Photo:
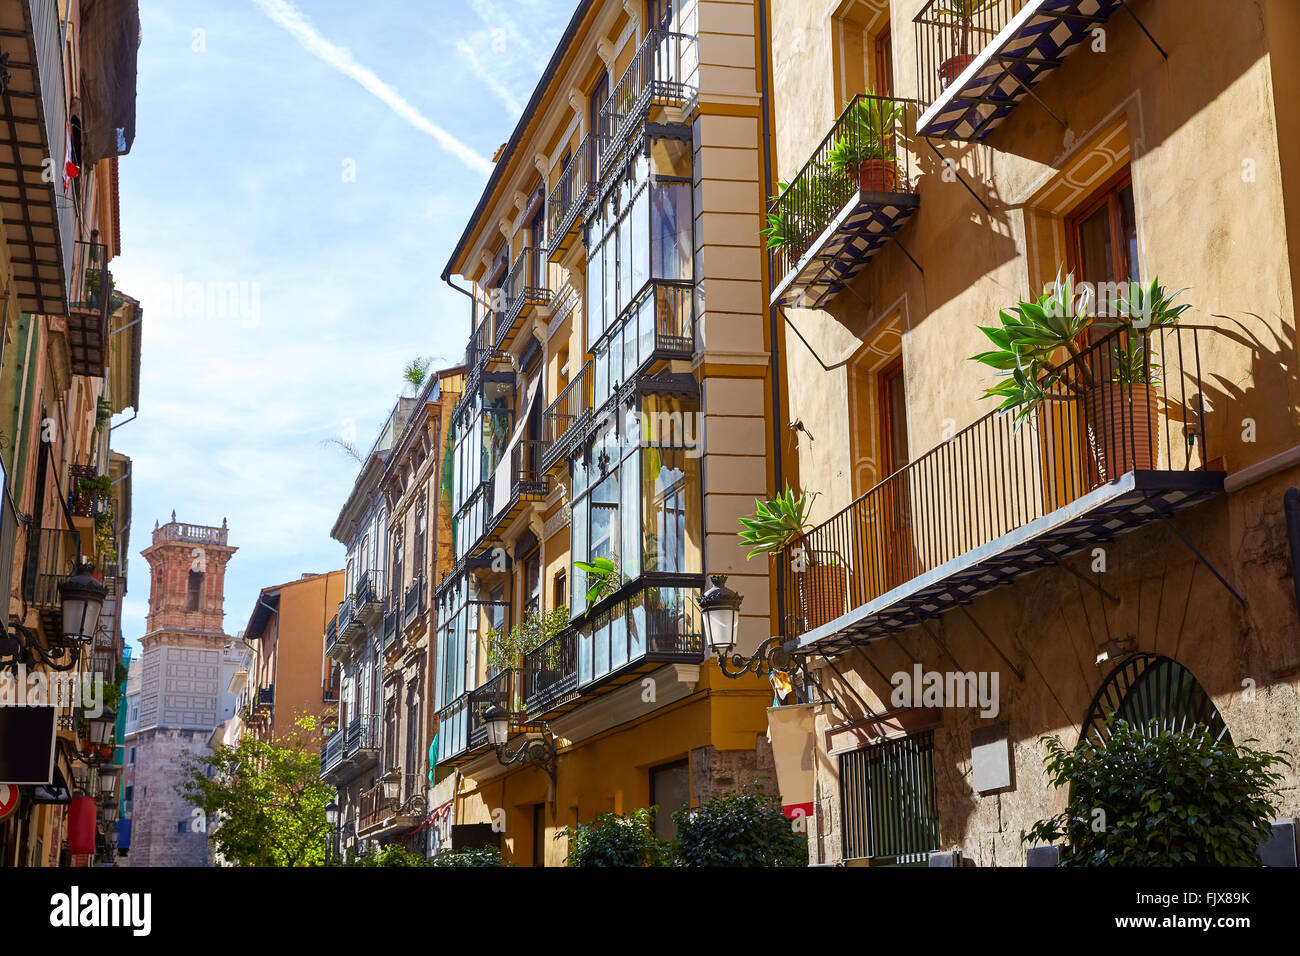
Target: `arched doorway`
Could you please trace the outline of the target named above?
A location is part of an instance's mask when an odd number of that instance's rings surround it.
[[[1122,661],[1102,683],[1089,708],[1080,735],[1103,743],[1106,738],[1106,722],[1112,715],[1136,726],[1155,724],[1158,730],[1186,730],[1197,725],[1207,727],[1216,739],[1233,742],[1227,727],[1210,697],[1189,670],[1171,658],[1152,654],[1137,654]]]

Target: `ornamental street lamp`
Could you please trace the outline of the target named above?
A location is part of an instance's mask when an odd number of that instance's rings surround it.
[[[114,764],[103,764],[98,769],[99,788],[101,795],[108,796],[115,792],[117,782],[121,772],[121,767]]]
[[[87,567],[79,564],[73,576],[58,587],[62,607],[63,635],[67,640],[82,643],[90,643],[93,639],[107,592],[105,586],[90,574]]]
[[[789,652],[795,642],[785,642],[779,637],[772,637],[763,642],[752,656],[746,657],[734,652],[738,637],[739,623],[739,610],[744,597],[726,586],[726,575],[715,574],[710,576],[712,587],[705,591],[697,603],[702,618],[706,646],[715,656],[725,677],[736,679],[750,672],[760,677],[777,672],[785,673],[795,669],[802,669]]]
[[[494,703],[484,711],[482,718],[486,728],[488,741],[495,749],[500,764],[507,766],[520,762],[534,765],[545,771],[555,786],[558,761],[554,735],[544,720],[523,728],[527,735],[516,750],[512,751],[507,747],[511,721],[509,712]]]
[[[335,801],[331,800],[327,805],[325,809],[326,820],[330,830],[330,860],[337,860],[338,856],[337,840],[338,836],[339,806]]]

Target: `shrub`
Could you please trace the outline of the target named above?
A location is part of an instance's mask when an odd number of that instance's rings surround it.
[[[1062,866],[1259,866],[1258,845],[1270,835],[1269,819],[1277,814],[1270,797],[1282,775],[1273,768],[1290,764],[1282,756],[1216,740],[1204,729],[1156,732],[1119,720],[1109,725],[1110,737],[1104,744],[1085,739],[1068,751],[1057,737],[1045,738],[1049,752],[1044,765],[1052,787],[1070,786],[1069,803],[1060,815],[1036,823],[1024,837],[1025,842],[1069,841]]]
[[[422,867],[432,865],[423,857],[410,852],[399,844],[391,844],[379,848],[363,855],[355,855],[350,857],[344,865],[349,866],[372,867]]]
[[[455,851],[444,851],[436,854],[428,861],[429,865],[443,867],[499,867],[509,865],[503,861],[499,847],[493,846]]]
[[[808,861],[807,836],[795,832],[789,820],[785,819],[778,801],[759,786],[720,794],[696,808],[682,808],[673,815],[677,825],[676,856],[681,866],[777,867],[807,866]]]
[[[570,839],[567,865],[585,867],[637,867],[671,865],[671,848],[656,837],[653,826],[654,808],[633,810],[625,816],[613,813],[601,814],[589,823],[563,829],[556,837],[566,836]]]

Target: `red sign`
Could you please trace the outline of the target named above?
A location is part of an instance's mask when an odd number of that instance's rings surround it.
[[[9,784],[0,784],[0,820],[6,819],[17,807],[19,800],[19,791],[17,787]]]

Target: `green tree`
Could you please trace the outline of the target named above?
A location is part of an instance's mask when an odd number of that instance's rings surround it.
[[[291,739],[272,743],[245,734],[237,746],[220,745],[211,755],[187,759],[183,765],[183,779],[176,789],[204,815],[212,848],[230,863],[240,866],[318,866],[327,860],[330,833],[325,810],[335,791],[320,781],[320,757],[308,750],[303,736],[318,730],[317,718],[302,715],[295,720],[296,732]]]
[[[749,788],[722,793],[696,808],[683,807],[673,814],[677,829],[675,852],[679,864],[684,866],[773,867],[802,867],[808,864],[807,836],[796,832],[790,821],[785,818],[777,799],[765,793],[760,784]]]
[[[624,815],[613,813],[601,814],[588,823],[565,828],[555,835],[556,840],[566,835],[569,839],[569,849],[566,864],[577,867],[637,867],[671,865],[672,859],[671,847],[656,838],[653,823],[655,808],[641,808]]]
[[[1158,731],[1118,720],[1109,725],[1110,737],[1102,743],[1086,738],[1067,751],[1057,736],[1044,738],[1049,750],[1045,765],[1052,788],[1069,787],[1069,801],[1064,812],[1035,824],[1023,839],[1031,843],[1069,842],[1060,862],[1068,866],[1259,866],[1258,844],[1270,835],[1269,819],[1277,814],[1270,798],[1282,776],[1274,767],[1290,765],[1282,756],[1215,739],[1207,730]]]

